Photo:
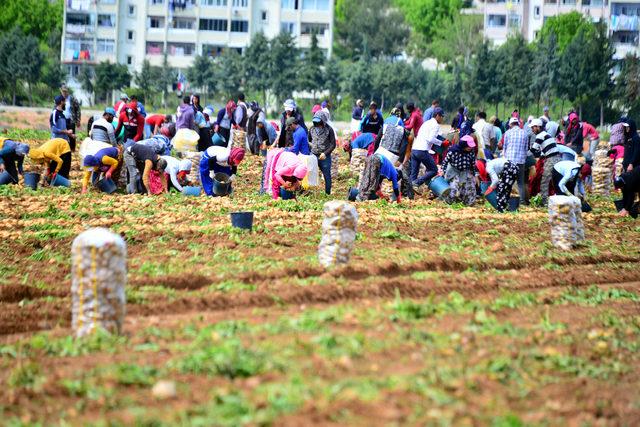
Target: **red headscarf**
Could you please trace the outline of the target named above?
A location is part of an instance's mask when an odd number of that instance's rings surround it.
[[[230,100],[226,105],[226,110],[228,115],[231,116],[236,109],[237,107],[236,103],[232,100]]]
[[[245,155],[245,150],[241,148],[232,148],[230,152],[228,163],[233,166],[236,166],[240,164],[240,162],[244,159]]]

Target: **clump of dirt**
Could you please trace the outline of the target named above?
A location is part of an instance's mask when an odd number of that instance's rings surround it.
[[[212,280],[206,276],[190,274],[172,275],[135,279],[129,282],[129,285],[133,287],[152,286],[159,286],[179,290],[195,290],[200,289],[211,284]]]

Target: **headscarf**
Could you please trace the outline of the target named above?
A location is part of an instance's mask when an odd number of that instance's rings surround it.
[[[312,114],[314,114],[314,115],[318,112],[322,110],[322,107],[319,105],[317,104],[313,106],[312,110]]]
[[[17,143],[15,149],[16,155],[24,157],[24,156],[28,154],[30,150],[30,146],[28,144],[22,143]]]
[[[458,143],[450,147],[449,152],[456,153],[460,153],[464,152],[464,149],[468,147],[467,140],[472,137],[469,135],[465,135],[460,138],[460,139]]]
[[[623,145],[625,141],[624,125],[621,121],[621,123],[617,123],[613,125],[611,129],[609,142],[612,146],[619,145]]]
[[[293,176],[299,180],[303,180],[307,174],[308,172],[307,166],[302,163],[296,167],[293,172]]]
[[[328,104],[327,101],[323,101],[321,104],[321,108],[327,108]]]
[[[30,150],[29,156],[31,160],[38,162],[43,162],[41,161],[45,160],[44,155],[44,151],[40,148],[35,148]]]
[[[88,155],[84,157],[83,165],[86,167],[95,167],[99,165],[99,162],[97,158],[93,155]]]
[[[309,130],[311,137],[313,141],[325,141],[330,135],[331,129],[327,125],[327,120],[326,113],[322,110],[315,113],[313,119],[319,118],[324,126],[320,127],[321,126],[312,126]]]
[[[244,159],[245,155],[245,150],[241,148],[235,148],[231,149],[228,162],[232,165],[235,166],[239,165],[242,160]]]
[[[283,104],[285,111],[294,111],[297,107],[295,101],[292,99],[287,99]]]
[[[230,118],[232,116],[237,107],[236,103],[232,100],[230,100],[226,105],[226,112]]]

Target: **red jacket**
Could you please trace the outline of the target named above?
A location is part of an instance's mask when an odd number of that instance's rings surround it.
[[[143,116],[134,108],[123,108],[123,110],[120,114],[118,121],[118,125],[114,134],[118,135],[124,125],[125,131],[125,140],[132,139],[137,142],[143,139],[143,135],[145,120]],[[127,113],[128,109],[132,109],[132,116],[130,119]]]
[[[165,123],[164,122],[166,116],[159,114],[155,114],[157,115],[152,115],[146,118],[145,122],[152,127],[152,129],[156,127],[157,126],[161,126]]]
[[[409,131],[413,130],[415,136],[417,136],[419,130],[423,123],[423,117],[422,113],[419,108],[415,108],[408,119],[405,124],[405,129],[409,130]]]

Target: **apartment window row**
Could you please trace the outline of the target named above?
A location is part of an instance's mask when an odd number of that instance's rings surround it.
[[[229,21],[222,19],[200,19],[199,28],[202,31],[207,31],[226,32],[229,28]],[[249,31],[249,22],[246,20],[230,20],[230,32],[238,32],[245,33]]]
[[[167,54],[175,56],[192,56],[196,55],[196,45],[192,43],[167,43]],[[225,49],[233,49],[241,54],[243,50],[242,48],[232,47],[228,47],[220,45],[203,44],[201,50],[201,54],[205,56],[220,56]],[[146,42],[146,55],[164,55],[164,46],[162,42]]]
[[[228,4],[228,0],[200,0],[200,6],[226,7]],[[249,4],[249,0],[232,0],[231,4],[233,7],[242,8],[246,8]],[[165,0],[149,0],[149,4],[152,6],[165,4]],[[188,0],[185,2],[187,6],[195,6],[198,2],[195,0]]]
[[[281,8],[285,10],[298,10],[300,9],[305,10],[328,11],[330,7],[330,0],[281,0]]]
[[[301,35],[309,35],[315,33],[320,36],[324,35],[329,29],[329,24],[325,23],[307,23],[303,22],[301,25]]]
[[[107,54],[111,54],[115,52],[115,40],[111,39],[97,39],[97,51],[98,53]]]
[[[493,28],[501,27],[505,27],[506,25],[506,15],[502,14],[489,14],[487,18],[487,26]]]

